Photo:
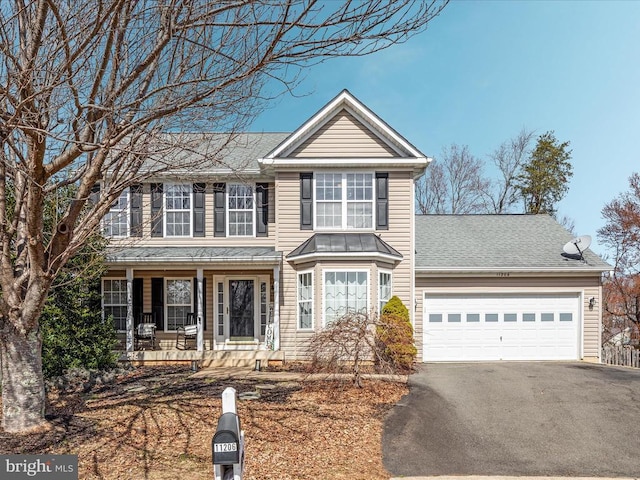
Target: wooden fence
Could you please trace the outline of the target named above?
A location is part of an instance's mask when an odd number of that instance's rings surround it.
[[[640,349],[636,349],[635,347],[625,346],[605,346],[602,350],[602,363],[613,365],[626,366],[631,367],[640,368]]]

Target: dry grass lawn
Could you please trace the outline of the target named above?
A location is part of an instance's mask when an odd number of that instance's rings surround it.
[[[118,378],[115,383],[96,387],[86,392],[50,392],[48,416],[55,428],[49,433],[25,436],[9,435],[0,430],[0,452],[4,454],[77,454],[79,458],[79,479],[212,479],[211,442],[221,410],[221,392],[231,385],[240,393],[255,390],[256,381],[219,381],[208,378],[193,378],[189,369],[174,367],[159,368],[141,368]],[[385,413],[407,392],[406,385],[379,381],[365,381],[363,389],[356,389],[345,383],[269,382],[277,387],[265,392],[258,400],[238,401],[238,411],[246,437],[246,479],[315,479],[320,478],[389,479],[381,461],[381,432]]]

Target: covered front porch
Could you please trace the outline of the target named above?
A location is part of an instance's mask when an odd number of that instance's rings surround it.
[[[109,270],[102,280],[104,317],[113,319],[120,341],[121,359],[136,362],[176,362],[197,360],[203,365],[214,365],[218,362],[245,362],[252,365],[257,361],[283,360],[280,350],[280,319],[279,304],[280,288],[281,254],[270,247],[145,247],[124,248],[110,254],[108,258]]]

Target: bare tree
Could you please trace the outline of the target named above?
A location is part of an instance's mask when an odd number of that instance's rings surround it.
[[[530,145],[535,132],[523,129],[514,137],[501,144],[489,157],[498,170],[498,179],[490,183],[489,187],[485,194],[488,210],[491,213],[499,214],[512,212],[514,206],[520,199],[519,191],[516,188],[516,179],[520,172],[522,166],[528,158]]]
[[[7,432],[21,432],[46,428],[38,319],[50,287],[61,268],[80,250],[123,189],[179,163],[186,173],[194,163],[215,162],[217,151],[207,152],[204,159],[195,155],[177,155],[177,150],[190,151],[179,132],[202,129],[234,132],[246,126],[270,97],[264,85],[273,78],[281,81],[282,92],[294,88],[300,67],[335,56],[368,54],[402,41],[423,30],[444,7],[446,1],[343,1],[321,5],[312,0],[272,0],[212,2],[205,0],[13,0],[0,3],[0,289],[0,326],[2,369],[3,425]],[[73,184],[77,192],[61,212],[51,231],[43,228],[43,204],[63,186]],[[102,185],[95,202],[87,202],[96,184]]]
[[[453,144],[443,151],[442,160],[438,161],[434,160],[417,184],[416,191],[416,204],[419,213],[450,214],[457,214],[478,213],[486,211],[484,200],[484,193],[488,188],[489,182],[483,176],[482,169],[483,163],[469,152],[468,146],[460,146]]]
[[[616,334],[628,326],[635,337],[640,330],[640,173],[633,173],[629,179],[629,186],[627,191],[621,193],[603,208],[602,215],[606,222],[605,226],[598,230],[598,237],[600,241],[610,252],[614,266],[612,274],[605,284],[603,291],[605,296],[603,304],[604,310],[603,321],[605,326],[613,326]]]
[[[333,321],[330,325],[314,334],[309,344],[308,352],[311,359],[310,371],[316,373],[327,373],[332,374],[349,372],[355,386],[362,388],[362,365],[378,363],[381,352],[376,340],[376,328],[378,324],[377,315],[371,314],[349,313]]]
[[[420,177],[416,183],[416,207],[418,212],[424,214],[434,213],[435,214],[441,214],[446,212],[447,198],[447,188],[444,168],[442,164],[434,160],[429,165],[424,174]]]

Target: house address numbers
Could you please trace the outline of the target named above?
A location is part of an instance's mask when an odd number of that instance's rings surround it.
[[[214,452],[219,453],[233,452],[237,451],[238,447],[237,443],[233,442],[228,442],[230,443],[215,443],[214,446]]]
[[[499,277],[508,277],[511,275],[507,272],[498,272],[496,275]]]

